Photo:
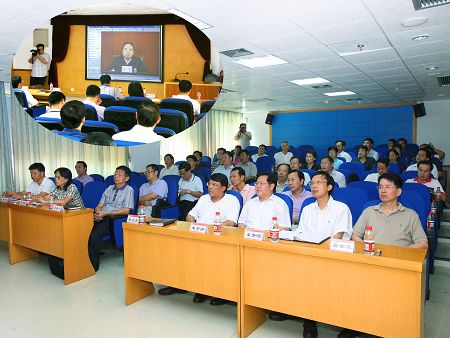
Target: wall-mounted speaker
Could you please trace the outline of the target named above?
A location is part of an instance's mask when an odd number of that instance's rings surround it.
[[[421,117],[426,115],[426,111],[425,108],[424,103],[421,103],[413,106],[414,112],[416,118]]]
[[[269,113],[270,114],[267,114],[265,122],[265,124],[272,125],[273,121],[273,119],[274,115]]]

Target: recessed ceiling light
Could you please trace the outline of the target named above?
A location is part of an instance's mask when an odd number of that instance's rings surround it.
[[[412,40],[417,41],[419,41],[429,38],[429,36],[425,34],[421,34],[423,35],[419,35],[412,37]]]
[[[323,94],[331,97],[338,96],[357,95],[354,92],[350,91],[342,91],[340,92],[335,92],[323,93]]]
[[[267,55],[267,56],[248,58],[235,61],[233,61],[239,64],[240,64],[249,68],[255,68],[271,66],[276,65],[287,64],[288,62],[275,56],[271,55]]]
[[[445,96],[445,94],[438,94],[437,96],[441,97]]]
[[[316,84],[320,84],[329,83],[330,81],[320,77],[316,77],[318,78],[301,79],[297,80],[292,80],[288,82],[290,82],[296,84],[300,86],[312,85]]]
[[[430,66],[425,68],[427,69],[425,70],[431,70],[429,71],[434,70],[435,70],[439,68],[438,66]]]
[[[193,17],[176,9],[172,8],[167,11],[178,16],[184,19],[192,24],[196,27],[201,30],[207,29],[212,27],[212,26]]]
[[[412,17],[402,21],[401,24],[404,27],[413,27],[421,25],[427,22],[429,18],[425,17]]]

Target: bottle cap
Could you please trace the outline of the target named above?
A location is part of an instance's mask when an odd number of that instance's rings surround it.
[[[372,226],[367,226],[366,229],[368,230],[372,230]]]
[[[272,220],[277,220],[277,218],[278,217],[274,216],[273,215]]]
[[[220,212],[218,211],[217,210],[215,214],[217,215],[220,215]]]

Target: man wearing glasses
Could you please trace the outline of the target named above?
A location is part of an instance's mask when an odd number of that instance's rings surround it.
[[[42,88],[45,84],[48,70],[50,66],[51,59],[48,53],[44,53],[44,44],[36,44],[36,51],[32,50],[32,55],[28,61],[32,66],[31,74],[30,79],[30,87],[38,88]]]
[[[142,185],[139,190],[139,203],[144,205],[145,212],[147,217],[151,217],[153,207],[155,206],[158,199],[166,200],[168,192],[168,187],[166,182],[158,178],[158,166],[155,164],[150,164],[146,166],[146,172],[145,174],[148,181],[149,182]]]
[[[198,200],[203,194],[203,184],[200,178],[192,173],[191,167],[188,162],[183,162],[179,167],[179,173],[181,177],[178,184],[179,188],[179,220],[185,220],[187,215],[196,204]]]

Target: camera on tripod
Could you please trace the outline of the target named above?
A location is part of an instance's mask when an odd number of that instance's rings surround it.
[[[38,56],[37,55],[38,53],[37,49],[33,49],[29,51],[32,53],[32,57]]]

